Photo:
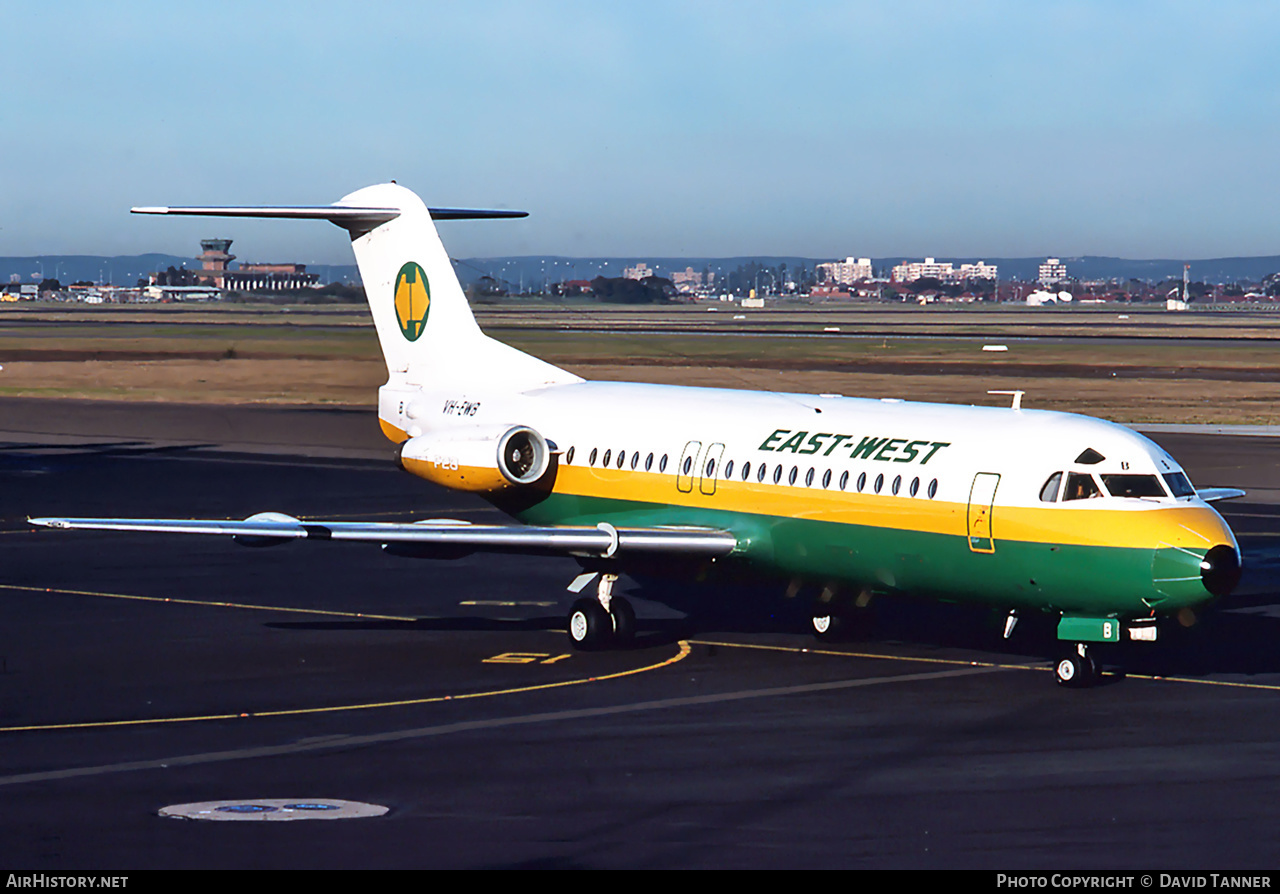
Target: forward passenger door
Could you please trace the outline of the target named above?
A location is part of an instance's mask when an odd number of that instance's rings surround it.
[[[995,494],[1000,480],[999,473],[976,473],[971,487],[967,515],[968,546],[972,552],[993,553],[995,549],[992,524]]]

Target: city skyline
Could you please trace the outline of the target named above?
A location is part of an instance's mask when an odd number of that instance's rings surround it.
[[[525,255],[668,257],[761,255],[907,257],[1050,257],[1207,258],[1280,254],[1277,74],[1268,54],[1280,33],[1280,11],[1265,3],[983,3],[958,9],[943,3],[675,4],[618,5],[487,3],[465,5],[220,4],[215,10],[138,1],[107,7],[75,1],[49,7],[10,5],[2,11],[10,79],[0,104],[11,127],[0,151],[0,255],[170,253],[214,234],[200,221],[144,220],[126,214],[132,204],[328,203],[366,184],[396,178],[435,205],[513,207],[531,211],[529,220],[441,225],[444,242],[454,257]],[[230,234],[262,257],[335,265],[350,256],[344,233],[324,224],[243,222]]]

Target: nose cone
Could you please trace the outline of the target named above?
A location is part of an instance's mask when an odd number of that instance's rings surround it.
[[[1152,576],[1154,588],[1162,594],[1164,607],[1197,605],[1229,595],[1238,584],[1241,576],[1241,557],[1235,537],[1223,518],[1211,506],[1188,507],[1167,517],[1161,533],[1164,539],[1153,553]]]
[[[1241,566],[1240,555],[1235,547],[1223,544],[1215,546],[1208,550],[1200,563],[1201,579],[1206,590],[1214,596],[1220,598],[1229,595],[1238,584],[1241,576]]]

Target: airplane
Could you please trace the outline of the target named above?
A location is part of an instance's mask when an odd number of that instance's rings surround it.
[[[134,213],[326,220],[348,230],[389,375],[379,392],[378,417],[404,471],[448,488],[479,494],[519,523],[499,526],[439,518],[407,523],[308,521],[268,511],[240,520],[33,518],[31,524],[55,528],[229,535],[245,546],[270,546],[297,540],[366,541],[400,557],[449,558],[480,552],[573,556],[580,564],[566,627],[575,648],[592,650],[627,644],[635,636],[635,609],[613,589],[620,574],[653,572],[775,580],[792,595],[802,586],[821,591],[810,611],[816,636],[835,638],[870,599],[909,595],[989,606],[1006,613],[1006,638],[1023,612],[1048,612],[1057,618],[1056,683],[1070,687],[1092,686],[1102,675],[1094,644],[1155,641],[1158,620],[1229,595],[1241,577],[1241,554],[1232,530],[1209,503],[1245,493],[1231,488],[1195,489],[1178,463],[1154,442],[1123,426],[1088,416],[1020,408],[1020,394],[1006,407],[963,406],[898,400],[589,381],[486,336],[477,325],[433,221],[517,217],[525,212],[429,208],[411,191],[393,182],[363,188],[328,206],[133,208]]]

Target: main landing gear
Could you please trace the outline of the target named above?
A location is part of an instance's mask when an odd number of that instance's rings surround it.
[[[605,573],[599,575],[596,597],[583,597],[573,604],[568,617],[567,629],[573,646],[580,650],[597,650],[611,647],[625,647],[634,639],[636,623],[634,609],[625,597],[612,595],[612,590],[618,575]],[[581,575],[570,588],[572,592],[580,592],[595,574]]]
[[[815,600],[810,612],[811,631],[816,638],[825,642],[840,642],[865,636],[869,620],[867,613],[872,598],[870,592],[863,590],[852,600],[838,593],[834,586],[827,586]]]
[[[813,608],[811,614],[812,633],[819,640],[825,642],[839,642],[849,638],[853,632],[854,620],[851,612],[842,606],[818,603]]]
[[[1085,643],[1077,643],[1073,651],[1060,657],[1054,668],[1055,680],[1058,685],[1073,688],[1086,688],[1097,684],[1101,677],[1101,666],[1090,653]]]

